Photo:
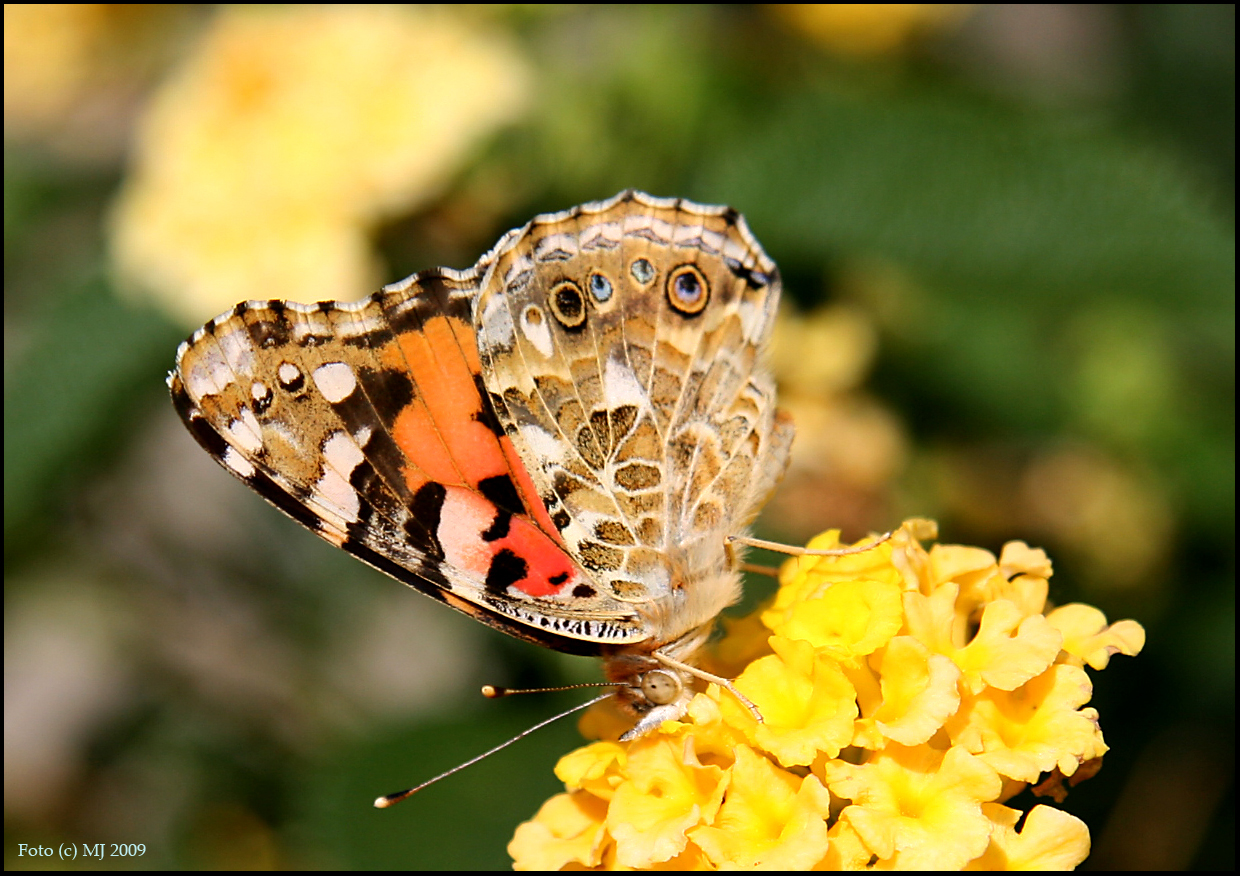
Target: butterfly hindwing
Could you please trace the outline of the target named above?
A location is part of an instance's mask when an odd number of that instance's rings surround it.
[[[790,423],[776,419],[773,382],[759,359],[773,322],[778,295],[778,272],[733,211],[624,192],[612,200],[533,220],[516,246],[498,248],[474,313],[485,380],[494,407],[573,559],[622,600],[637,605],[659,630],[657,638],[674,637],[711,617],[735,597],[739,581],[724,548],[726,538],[749,523],[783,471],[792,434]]]

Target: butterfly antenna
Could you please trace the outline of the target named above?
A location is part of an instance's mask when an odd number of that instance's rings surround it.
[[[388,808],[427,787],[482,760],[555,721],[586,708],[611,696],[611,692],[608,692],[540,722],[481,754],[442,773],[410,789],[378,797],[374,802],[375,808]]]
[[[556,692],[579,689],[590,687],[612,687],[623,686],[619,682],[591,682],[589,683],[580,683],[563,686],[528,689],[512,689],[500,686],[487,684],[482,686],[481,691],[483,696],[492,699],[496,699],[508,696],[522,694]]]

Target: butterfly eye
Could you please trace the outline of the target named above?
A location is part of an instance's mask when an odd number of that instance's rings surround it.
[[[612,284],[606,277],[599,273],[595,272],[590,274],[589,279],[589,284],[590,292],[599,303],[608,301],[612,294]]]
[[[667,286],[667,295],[672,307],[683,314],[691,316],[700,313],[704,308],[709,297],[709,287],[702,273],[693,265],[682,265],[674,270],[668,277]]]
[[[574,281],[566,279],[554,286],[549,297],[552,313],[564,328],[572,330],[579,329],[585,322],[586,318],[585,301],[581,290]]]
[[[648,260],[644,258],[639,258],[633,262],[630,269],[630,273],[637,282],[643,286],[649,283],[654,278],[655,274],[654,268]]]
[[[653,669],[643,674],[641,681],[642,692],[650,702],[656,705],[664,705],[674,702],[681,694],[683,686],[679,678],[667,670],[659,669]]]

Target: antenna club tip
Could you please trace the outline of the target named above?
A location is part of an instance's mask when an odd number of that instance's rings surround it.
[[[485,684],[481,688],[482,695],[487,698],[501,698],[508,692],[505,688],[498,686],[489,684]]]
[[[373,804],[376,809],[384,809],[388,808],[392,805],[392,801],[387,796],[381,796],[376,798]]]

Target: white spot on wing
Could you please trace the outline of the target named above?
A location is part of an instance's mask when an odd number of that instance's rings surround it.
[[[646,392],[626,363],[618,360],[614,357],[609,357],[606,362],[603,381],[604,396],[610,406],[629,404],[637,406],[639,410],[645,410],[650,406]]]
[[[281,363],[278,369],[278,379],[286,386],[293,384],[301,375],[300,370],[292,363],[286,361]]]
[[[262,450],[263,444],[261,427],[253,412],[246,406],[241,406],[238,417],[229,421],[226,430],[232,443],[244,451],[255,454]]]
[[[316,385],[328,402],[333,404],[341,402],[353,393],[357,386],[355,376],[351,368],[342,362],[330,362],[319,366],[312,374]]]
[[[249,478],[253,477],[256,471],[253,465],[233,447],[229,446],[225,450],[222,460],[225,466],[243,478]]]
[[[191,397],[197,399],[218,394],[231,383],[232,375],[219,350],[213,345],[206,348],[199,348],[200,356],[185,371],[185,382]]]
[[[514,340],[514,328],[507,302],[502,295],[493,295],[486,301],[481,321],[481,333],[485,339],[488,346],[511,348]]]
[[[552,339],[547,321],[541,310],[533,305],[529,305],[522,313],[520,322],[523,335],[529,340],[543,357],[549,359],[553,353]]]
[[[582,252],[598,249],[609,250],[614,249],[620,244],[623,234],[623,230],[620,220],[611,222],[598,222],[583,230],[579,246]]]
[[[239,331],[226,331],[216,336],[217,341],[227,363],[234,373],[238,375],[250,374],[253,370],[253,348],[250,343],[248,335]]]
[[[519,427],[520,434],[536,458],[545,460],[562,461],[566,444],[560,439],[536,424],[524,424]]]
[[[323,451],[325,464],[322,474],[314,487],[314,497],[336,515],[339,520],[333,521],[337,526],[358,521],[360,512],[360,497],[349,482],[349,476],[353,470],[364,458],[363,452],[345,432],[336,431],[324,442]]]

